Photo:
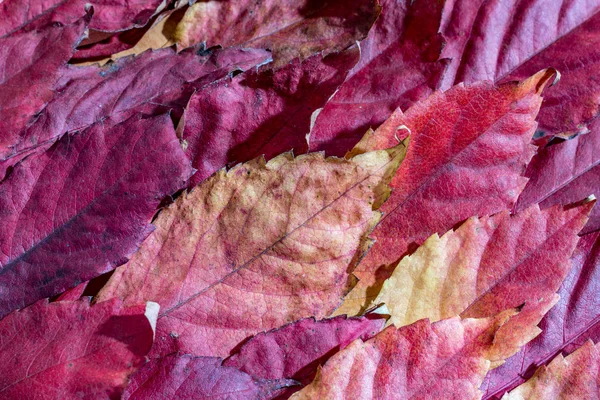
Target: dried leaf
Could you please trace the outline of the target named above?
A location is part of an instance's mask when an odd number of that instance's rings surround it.
[[[27,308],[12,313],[0,321],[0,397],[7,399],[68,399],[79,398],[96,399],[103,398],[118,399],[127,384],[129,376],[144,364],[146,355],[152,344],[159,305],[152,303],[142,306],[125,308],[115,300],[89,307],[89,300],[52,302],[43,300]]]
[[[192,98],[183,117],[182,137],[187,146],[186,152],[197,172],[191,179],[190,186],[194,186],[228,164],[248,161],[263,154],[268,159],[292,149],[297,155],[306,152],[308,145],[306,137],[310,129],[311,115],[317,108],[322,107],[343,81],[348,71],[358,60],[359,50],[355,48],[342,53],[337,53],[324,57],[316,55],[302,62],[296,60],[277,70],[256,71],[251,70],[230,80],[224,80],[200,90]]]
[[[543,68],[554,67],[562,74],[559,84],[545,91],[545,100],[540,111],[539,122],[540,134],[552,134],[564,132],[580,132],[585,130],[585,125],[598,115],[600,86],[595,78],[598,67],[598,50],[600,43],[600,5],[597,1],[575,0],[571,1],[521,0],[490,1],[486,0],[456,0],[446,4],[441,30],[447,43],[442,55],[452,59],[444,85],[447,89],[453,83],[464,82],[469,83],[481,80],[492,80],[499,82],[524,79]]]
[[[367,153],[352,160],[328,159],[317,153],[293,158],[289,153],[279,156],[266,163],[260,159],[235,167],[227,172],[221,170],[162,212],[155,223],[157,228],[130,262],[116,272],[99,296],[100,300],[115,297],[123,298],[127,304],[137,303],[142,299],[153,299],[162,305],[158,326],[158,339],[153,351],[156,356],[179,351],[205,356],[227,356],[232,348],[248,336],[309,316],[323,318],[335,309],[348,287],[349,272],[369,246],[367,236],[381,216],[372,207],[387,182],[387,172],[395,170],[404,153],[404,146],[392,150]]]
[[[256,379],[245,373],[231,367],[221,365],[221,359],[214,357],[197,357],[189,355],[172,354],[163,358],[150,361],[137,373],[133,376],[132,381],[123,396],[123,400],[167,400],[224,399],[233,400],[258,399],[272,399],[271,393],[276,392],[280,389],[295,385],[295,381],[287,380],[264,380]]]
[[[470,86],[458,85],[444,93],[439,92],[408,110],[404,117],[394,116],[394,121],[405,128],[398,131],[385,124],[380,133],[389,139],[368,142],[377,146],[397,142],[396,136],[411,132],[410,143],[405,160],[390,185],[393,191],[391,197],[382,208],[384,217],[373,233],[376,243],[354,273],[362,280],[347,297],[342,313],[355,315],[368,304],[367,298],[376,295],[383,280],[387,279],[401,257],[435,232],[444,233],[456,224],[473,215],[489,215],[513,206],[526,181],[521,175],[535,148],[529,143],[536,126],[534,119],[541,102],[540,91],[552,76],[552,71],[543,71],[524,82],[507,84],[496,87],[488,83],[480,83]]]
[[[598,398],[599,394],[600,354],[597,347],[592,342],[588,341],[578,350],[566,358],[559,354],[547,367],[541,367],[532,378],[502,398],[506,400],[512,400],[533,399],[537,400],[570,399],[587,399]]]
[[[490,363],[487,359],[487,353],[494,343],[495,333],[513,313],[512,311],[493,318],[483,319],[467,319],[451,318],[431,324],[425,319],[408,326],[398,329],[391,326],[366,342],[358,339],[330,359],[319,372],[313,383],[294,395],[291,399],[358,399],[407,398],[425,399],[442,398],[480,399],[481,394],[478,388],[489,368]]]
[[[350,2],[343,0],[330,0],[320,1],[304,0],[300,1],[250,0],[227,2],[216,0],[198,2],[189,8],[179,25],[176,34],[176,39],[184,48],[204,41],[208,46],[221,45],[225,47],[237,45],[254,48],[270,49],[274,54],[275,67],[283,66],[295,58],[303,59],[317,53],[327,54],[343,50],[365,37],[378,15],[380,8],[376,0],[357,0]]]
[[[114,125],[108,120],[93,126],[82,133],[65,136],[48,151],[39,156],[24,160],[0,185],[0,208],[4,228],[0,232],[0,317],[40,299],[60,293],[69,288],[112,269],[126,261],[152,229],[150,222],[162,198],[180,189],[191,174],[191,167],[180,146],[169,117],[163,115],[147,119],[135,116],[120,124]]]
[[[591,132],[567,141],[541,149],[533,158],[524,175],[530,179],[515,205],[515,210],[521,210],[532,204],[540,203],[540,207],[544,208],[556,205],[573,203],[594,195],[600,196],[600,151],[600,120],[597,120],[590,125]],[[600,209],[594,208],[590,216],[590,220],[582,232],[587,233],[600,229]]]

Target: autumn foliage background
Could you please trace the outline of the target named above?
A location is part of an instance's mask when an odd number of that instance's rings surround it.
[[[149,1],[5,0],[0,5],[0,398],[5,399],[557,399],[599,399],[600,347],[600,210],[594,206],[600,183],[599,57],[600,41],[600,0],[265,0]]]

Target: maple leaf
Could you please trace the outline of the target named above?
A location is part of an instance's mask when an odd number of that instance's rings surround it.
[[[158,326],[159,338],[153,350],[155,356],[181,351],[203,356],[226,356],[233,347],[247,337],[304,317],[323,318],[333,311],[347,290],[349,273],[371,243],[367,236],[381,216],[373,207],[377,207],[386,188],[390,171],[394,172],[404,154],[404,146],[400,145],[390,151],[379,151],[358,156],[352,160],[326,159],[319,153],[304,155],[295,159],[289,154],[283,154],[266,163],[260,158],[227,171],[221,170],[163,211],[155,222],[157,228],[125,266],[117,270],[99,296],[99,301],[113,297],[123,298],[126,304],[137,303],[144,298],[159,302],[162,308]]]
[[[261,50],[229,49],[224,50],[206,51],[192,48],[177,54],[173,48],[147,52],[138,57],[123,58],[103,67],[94,66],[82,67],[67,67],[62,70],[60,79],[55,86],[57,93],[38,115],[34,123],[22,130],[15,130],[15,138],[10,152],[6,154],[4,162],[0,164],[0,172],[4,172],[7,168],[33,152],[43,151],[64,133],[84,129],[96,122],[109,118],[115,123],[120,122],[139,112],[154,115],[171,112],[173,116],[180,116],[189,99],[195,90],[224,77],[234,70],[249,68],[270,59],[270,54]]]
[[[18,139],[18,134],[35,116],[53,96],[53,87],[55,82],[59,77],[59,68],[66,63],[73,53],[75,47],[83,36],[89,17],[77,20],[73,25],[62,26],[48,25],[41,29],[29,32],[15,34],[0,38],[0,102],[0,111],[2,115],[0,122],[0,159],[3,159],[12,153]],[[22,90],[25,86],[29,90]]]
[[[600,146],[600,120],[596,120],[591,125],[589,134],[581,135],[567,141],[541,149],[533,158],[524,175],[530,179],[520,196],[514,208],[520,210],[532,204],[538,203],[544,208],[559,204],[568,204],[582,200],[593,194],[600,195],[600,155],[597,150]],[[590,219],[582,233],[588,233],[600,229],[600,210],[595,208],[590,215]]]
[[[432,324],[425,319],[399,329],[391,326],[371,339],[364,342],[358,339],[328,360],[318,373],[313,383],[291,397],[295,400],[304,399],[334,399],[413,398],[443,398],[478,399],[481,395],[478,388],[490,366],[487,354],[490,348],[494,345],[495,333],[515,312],[509,311],[495,317],[484,319],[461,319],[457,317],[440,321]]]
[[[469,86],[458,85],[443,93],[437,92],[426,100],[411,107],[403,117],[397,114],[392,117],[397,127],[387,124],[372,136],[383,136],[376,140],[367,138],[358,147],[374,145],[386,147],[411,131],[410,144],[406,157],[390,185],[393,193],[381,209],[386,215],[372,233],[376,242],[354,273],[361,280],[346,299],[342,313],[356,315],[369,302],[364,300],[378,292],[381,284],[389,275],[402,256],[435,232],[444,233],[456,224],[473,215],[490,215],[513,206],[526,181],[521,175],[534,151],[534,146],[529,143],[536,126],[534,119],[541,103],[540,91],[553,75],[552,71],[542,71],[526,81],[495,86],[490,83],[480,83]],[[399,124],[403,129],[397,130]]]
[[[600,355],[597,347],[589,340],[577,351],[565,358],[560,354],[546,367],[541,367],[532,378],[503,397],[504,400],[534,399],[538,400],[567,399],[589,399],[598,397],[598,376],[600,372]]]
[[[51,22],[56,22],[67,25],[71,24],[80,19],[85,13],[85,8],[93,7],[93,17],[90,23],[90,28],[98,31],[113,32],[144,26],[153,15],[162,10],[167,3],[163,0],[132,1],[124,0],[19,0],[15,0],[8,2],[3,2],[0,6],[0,36],[6,35],[19,30],[32,30]]]
[[[151,360],[132,377],[132,381],[123,396],[123,400],[152,400],[175,399],[179,400],[196,399],[225,399],[234,400],[257,399],[268,399],[273,398],[271,394],[283,388],[295,385],[294,380],[266,380],[256,379],[247,374],[232,367],[222,366],[220,358],[212,357],[198,357],[187,355],[172,354],[159,359]]]
[[[559,353],[569,354],[588,340],[600,341],[600,317],[598,291],[598,286],[600,270],[600,233],[593,233],[582,237],[571,259],[573,265],[571,270],[558,292],[560,299],[556,306],[549,311],[540,324],[542,331],[540,335],[527,345],[517,354],[507,360],[506,364],[492,371],[488,376],[482,387],[486,392],[484,398],[494,398],[499,397],[506,391],[523,382],[532,375],[536,368],[546,363]]]
[[[276,70],[270,68],[265,71],[250,70],[230,80],[224,80],[197,92],[190,101],[183,118],[182,137],[187,145],[186,153],[197,171],[190,181],[190,186],[194,186],[228,164],[247,161],[263,154],[268,159],[292,149],[297,155],[306,152],[308,147],[306,136],[310,129],[311,114],[318,108],[323,106],[343,81],[348,71],[358,60],[359,55],[358,48],[347,51],[326,56],[316,55],[301,62],[296,59],[286,66]]]
[[[310,137],[310,151],[325,150],[327,154],[342,156],[360,140],[367,129],[381,124],[398,107],[405,109],[432,93],[438,86],[446,65],[445,61],[438,60],[444,43],[437,32],[444,2],[433,0],[425,0],[414,2],[400,2],[396,0],[381,0],[383,11],[368,36],[361,44],[361,59],[349,74],[346,81],[339,90],[317,115]]]
[[[237,45],[245,47],[270,49],[273,53],[276,67],[284,65],[298,57],[303,59],[317,53],[329,53],[343,50],[365,37],[378,15],[380,8],[375,0],[356,0],[350,3],[344,0],[308,1],[281,1],[271,0],[226,2],[215,0],[198,2],[189,8],[179,25],[176,34],[176,40],[184,47],[205,41],[208,46],[221,45],[225,47]]]
[[[230,357],[222,365],[234,367],[255,377],[265,380],[275,380],[289,378],[297,381],[297,385],[277,394],[277,398],[288,396],[313,380],[318,366],[338,351],[346,347],[353,341],[358,338],[364,341],[372,337],[384,327],[385,319],[377,317],[376,313],[358,318],[349,318],[343,316],[317,321],[313,318],[299,320],[280,328],[254,336]]]
[[[549,134],[564,132],[581,132],[587,123],[598,115],[600,84],[594,77],[598,66],[598,46],[600,42],[600,3],[592,1],[503,0],[499,1],[479,0],[458,0],[447,3],[440,29],[447,43],[441,56],[452,58],[443,86],[449,88],[453,83],[464,82],[468,83],[484,80],[503,82],[523,79],[543,68],[554,67],[561,72],[561,83],[545,91],[545,99],[540,111],[539,122],[540,133]]]
[[[501,361],[515,353],[520,347],[538,335],[540,331],[536,326],[542,317],[558,300],[554,296],[570,269],[569,258],[577,244],[579,232],[585,223],[593,202],[586,205],[566,210],[561,207],[556,207],[543,211],[534,206],[516,215],[511,215],[506,211],[491,217],[469,219],[455,231],[450,231],[441,237],[434,234],[413,254],[402,259],[389,279],[384,282],[381,290],[373,304],[385,303],[391,317],[389,321],[399,327],[424,318],[434,321],[455,316],[478,318],[493,316],[504,310],[524,306],[523,311],[497,333],[499,346],[506,347],[497,351]]]
[[[183,153],[168,114],[146,119],[135,116],[120,124],[114,125],[107,121],[97,124],[78,134],[65,136],[48,151],[39,156],[24,160],[0,185],[0,208],[4,225],[0,233],[0,316],[42,298],[57,294],[69,288],[112,269],[126,261],[145,237],[153,230],[150,221],[162,198],[181,188],[192,172],[189,162]]]
[[[119,398],[128,381],[128,377],[142,365],[153,341],[158,305],[154,303],[125,308],[116,299],[90,307],[89,300],[52,302],[42,300],[27,308],[10,314],[0,321],[0,397],[7,399],[70,399],[75,395],[80,398]]]

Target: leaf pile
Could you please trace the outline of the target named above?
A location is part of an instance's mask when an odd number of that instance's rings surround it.
[[[600,36],[600,1],[490,0],[112,1],[12,0],[0,6],[0,399],[393,399],[402,398],[513,399],[598,398],[600,383],[600,212],[594,206],[600,187],[600,82],[597,77]]]

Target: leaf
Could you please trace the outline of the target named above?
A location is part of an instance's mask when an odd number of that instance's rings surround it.
[[[463,82],[469,83],[481,80],[492,80],[499,82],[524,79],[543,68],[554,67],[561,72],[561,80],[559,84],[547,90],[539,118],[541,134],[554,134],[564,132],[581,132],[590,121],[598,114],[600,85],[594,77],[598,68],[598,47],[600,43],[600,3],[582,0],[568,1],[522,0],[489,1],[485,0],[457,0],[449,3],[445,10],[441,30],[447,43],[442,55],[452,59],[444,85],[447,89],[454,83]]]
[[[43,300],[23,310],[14,312],[0,321],[0,397],[7,399],[20,399],[31,398],[40,399],[105,398],[118,399],[128,382],[128,377],[142,365],[153,341],[158,305],[153,303],[127,308],[122,307],[119,301],[114,300],[90,307],[89,300],[52,302]]]
[[[520,210],[532,204],[539,203],[542,208],[550,207],[559,204],[568,204],[582,200],[593,194],[600,195],[600,153],[596,150],[600,148],[600,120],[597,120],[590,125],[591,132],[567,141],[541,149],[533,158],[524,175],[530,179],[515,205],[515,210]],[[590,215],[590,219],[582,233],[588,233],[600,229],[600,210],[595,208]]]
[[[416,102],[425,98],[437,88],[447,62],[437,60],[443,46],[443,42],[437,32],[444,2],[433,0],[424,0],[412,2],[392,0],[381,0],[383,11],[367,38],[361,44],[361,59],[348,76],[346,82],[318,114],[310,136],[310,151],[325,151],[329,155],[342,156],[358,142],[368,128],[377,126],[387,119],[396,108],[406,109]]]
[[[491,217],[471,218],[454,231],[450,231],[441,237],[434,234],[413,254],[402,259],[389,279],[385,281],[379,294],[372,304],[385,303],[391,317],[389,321],[398,327],[410,324],[424,318],[434,321],[458,315],[464,318],[481,318],[495,315],[507,309],[524,306],[523,311],[509,322],[512,337],[502,337],[506,348],[497,350],[503,354],[498,359],[502,360],[513,354],[523,345],[538,335],[541,331],[536,326],[542,317],[558,300],[554,296],[570,269],[569,258],[577,244],[579,232],[585,223],[593,202],[579,207],[566,210],[561,207],[556,207],[543,211],[534,206],[516,215],[511,215],[506,211]],[[496,335],[501,337],[502,328]]]
[[[59,68],[65,64],[74,52],[74,48],[83,36],[89,17],[77,20],[73,25],[64,26],[48,25],[41,29],[29,32],[15,34],[0,38],[0,102],[0,112],[3,116],[0,120],[0,160],[13,153],[19,138],[18,133],[35,119],[36,115],[52,97],[54,84],[59,77]]]
[[[234,368],[221,365],[221,359],[214,357],[197,357],[189,355],[172,354],[162,358],[149,361],[138,373],[133,376],[132,381],[123,396],[123,400],[152,400],[175,399],[179,400],[196,399],[226,399],[230,400],[261,399],[272,399],[271,393],[276,392],[280,389],[294,385],[295,381],[285,380],[261,380],[255,379],[249,375]]]
[[[541,367],[532,378],[502,398],[506,400],[534,399],[538,400],[551,399],[589,399],[598,397],[598,376],[600,368],[599,362],[600,356],[598,349],[592,342],[588,341],[578,350],[566,358],[559,354],[547,367]]]
[[[343,81],[348,71],[358,60],[359,50],[355,48],[345,52],[332,54],[325,57],[316,55],[301,62],[296,60],[277,70],[269,69],[261,72],[250,70],[230,80],[224,80],[198,91],[192,98],[185,112],[182,137],[187,144],[186,152],[197,172],[191,179],[190,186],[194,186],[228,164],[248,161],[263,154],[268,159],[292,149],[297,155],[306,152],[308,145],[306,136],[310,130],[311,114],[323,105]]]
[[[485,398],[500,397],[506,390],[510,390],[530,377],[538,367],[545,364],[558,354],[568,354],[591,339],[596,342],[600,340],[600,299],[598,295],[598,284],[600,277],[600,244],[598,233],[593,233],[582,237],[571,259],[572,267],[559,292],[560,299],[556,306],[546,315],[540,324],[542,332],[537,338],[523,348],[519,353],[507,360],[506,364],[491,372],[482,388],[486,391]]]
[[[191,174],[191,169],[176,137],[171,121],[167,115],[145,119],[135,116],[120,124],[114,125],[107,120],[75,135],[66,135],[48,151],[39,156],[24,160],[0,185],[0,206],[3,224],[0,237],[0,317],[42,298],[57,294],[84,281],[110,270],[123,263],[135,252],[142,241],[152,230],[151,219],[162,198],[180,189]]]
[[[495,86],[490,83],[480,83],[469,86],[458,85],[443,93],[439,92],[408,110],[404,117],[394,116],[394,121],[403,128],[398,131],[385,124],[380,132],[387,140],[382,139],[371,143],[386,145],[396,141],[396,136],[411,132],[411,141],[406,157],[390,185],[393,191],[391,197],[382,208],[385,216],[372,234],[376,242],[354,273],[361,280],[346,299],[342,312],[354,316],[369,303],[368,298],[378,293],[381,283],[388,278],[400,258],[435,232],[443,233],[465,219],[475,215],[490,215],[513,206],[526,181],[521,175],[535,148],[529,143],[536,126],[534,120],[541,101],[540,91],[552,76],[552,71],[542,71],[526,81]]]
[[[113,64],[104,66],[74,67],[65,68],[60,79],[55,88],[58,93],[40,113],[32,125],[18,132],[16,143],[8,155],[12,157],[0,165],[0,172],[33,152],[43,151],[64,133],[84,129],[96,122],[109,118],[116,123],[122,121],[139,112],[152,115],[157,115],[171,111],[176,116],[181,116],[184,107],[195,90],[226,76],[231,72],[239,68],[245,69],[269,59],[268,53],[258,50],[233,49],[212,51],[202,51],[200,56],[196,52],[200,50],[192,48],[178,54],[172,49],[166,49],[145,53],[140,56],[120,59]]]
[[[276,380],[286,378],[298,381],[298,385],[288,388],[285,392],[285,398],[301,388],[300,384],[305,385],[312,381],[319,365],[358,338],[364,341],[372,337],[382,329],[386,320],[378,318],[376,314],[370,314],[359,318],[349,318],[343,316],[317,321],[313,318],[303,319],[274,330],[258,334],[242,345],[242,347],[224,362],[225,366],[234,367],[256,378],[264,380]]]
[[[457,317],[433,323],[423,320],[399,329],[390,326],[373,338],[364,342],[358,339],[328,360],[319,372],[313,383],[294,395],[291,399],[335,399],[416,398],[428,399],[442,398],[479,399],[481,395],[478,388],[489,368],[486,352],[493,346],[495,333],[514,312],[510,311],[493,318],[483,319],[461,319]]]
[[[69,1],[61,0],[13,0],[0,5],[0,36],[6,35],[18,30],[31,30],[51,22],[57,22],[68,25],[78,20],[85,14],[84,10],[89,6],[93,7],[93,17],[90,23],[90,28],[98,31],[113,32],[144,26],[152,16],[163,9],[167,3],[163,0],[134,1],[124,0],[73,0]]]
[[[175,203],[161,213],[155,222],[157,228],[129,263],[117,270],[99,296],[99,301],[113,297],[123,298],[126,304],[138,303],[142,299],[153,299],[162,305],[158,326],[158,338],[153,357],[179,351],[202,356],[227,356],[232,348],[249,336],[306,317],[322,318],[331,313],[347,290],[349,273],[369,246],[368,234],[379,219],[379,213],[373,210],[373,202],[379,203],[390,171],[395,170],[404,153],[404,146],[392,150],[369,153],[352,160],[324,159],[322,154],[309,154],[294,159],[289,153],[277,157],[266,163],[261,158],[227,171],[221,170],[190,192],[179,197]]]
[[[379,14],[380,8],[376,0],[356,0],[349,3],[343,0],[330,0],[320,1],[304,0],[300,1],[250,0],[228,2],[211,0],[198,2],[189,8],[177,29],[176,40],[185,47],[206,41],[207,46],[221,45],[225,47],[238,45],[253,48],[269,49],[273,52],[275,67],[281,67],[296,58],[303,59],[318,53],[327,54],[343,50],[365,37]]]

